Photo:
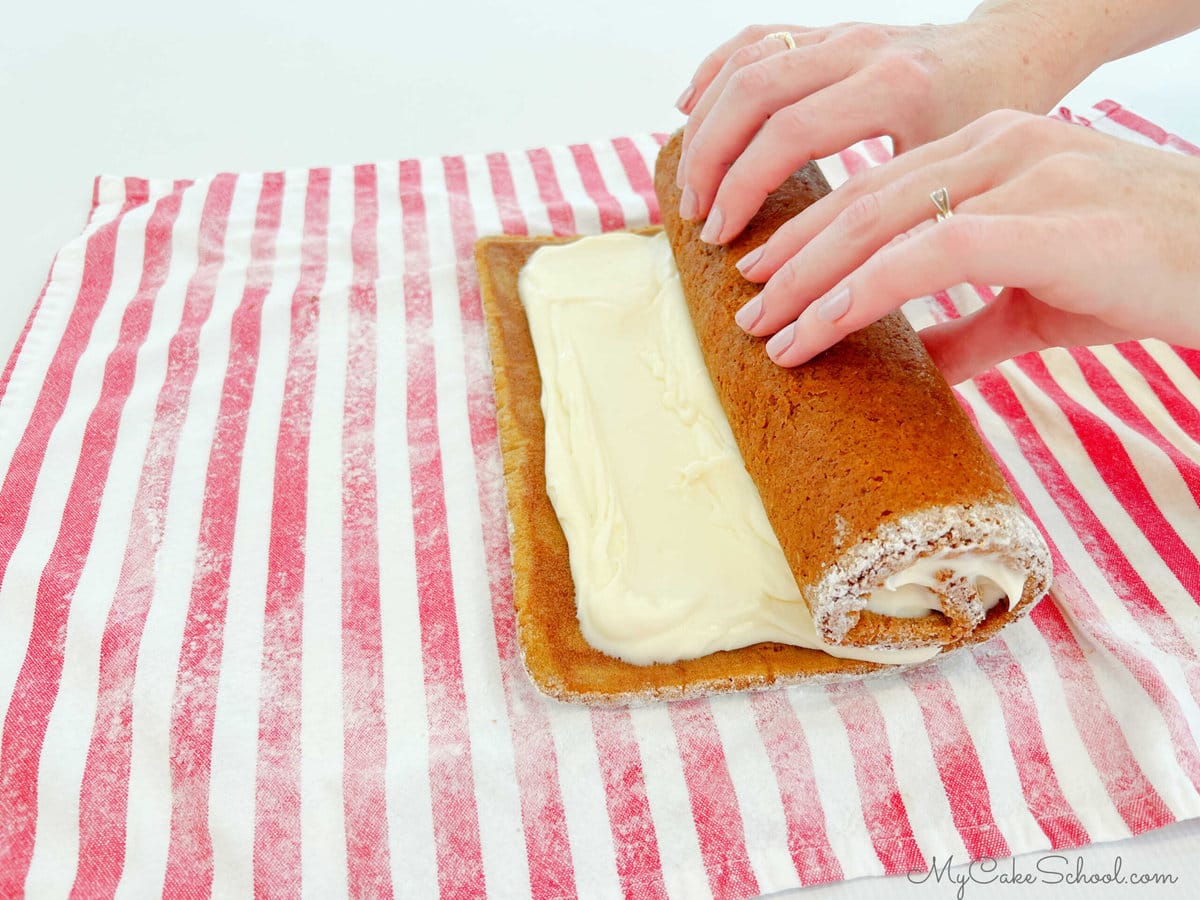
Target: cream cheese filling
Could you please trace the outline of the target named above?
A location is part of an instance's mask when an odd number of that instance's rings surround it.
[[[616,233],[538,249],[521,272],[519,285],[541,373],[547,490],[567,539],[581,631],[586,640],[601,651],[636,664],[675,661],[773,640],[822,650],[834,656],[888,663],[914,663],[933,657],[940,647],[888,650],[830,645],[820,639],[744,464],[703,361],[666,236]],[[871,594],[867,607],[893,615],[914,616],[937,606],[933,573],[947,567],[947,559],[920,560]],[[953,563],[1008,592],[1016,581],[991,561],[958,554]]]
[[[865,609],[896,617],[912,618],[922,616],[933,610],[941,611],[941,603],[934,589],[938,585],[937,573],[950,569],[956,577],[966,578],[978,592],[984,611],[989,610],[1003,598],[1020,599],[1024,590],[1026,575],[1005,565],[993,556],[975,551],[948,550],[920,558],[909,566],[885,579],[883,588],[870,592]]]

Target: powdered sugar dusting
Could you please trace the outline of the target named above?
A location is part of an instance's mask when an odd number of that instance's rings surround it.
[[[882,585],[885,578],[912,565],[918,558],[947,549],[994,555],[1008,560],[1034,580],[1033,597],[1040,598],[1049,588],[1052,570],[1049,551],[1040,533],[1016,504],[990,504],[931,507],[880,525],[871,537],[853,546],[829,567],[817,584],[801,587],[822,637],[831,644],[841,642],[865,609],[869,590]],[[980,608],[969,610],[972,617],[981,622],[984,612],[976,596],[969,601]],[[1014,612],[1024,614],[1032,605],[1014,606]],[[916,646],[897,642],[896,647]]]

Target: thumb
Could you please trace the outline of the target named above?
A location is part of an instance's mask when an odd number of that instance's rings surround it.
[[[1043,349],[1051,344],[1042,336],[1044,332],[1038,319],[1041,310],[1050,309],[1024,290],[1017,288],[1005,288],[991,301],[971,314],[926,328],[920,332],[920,336],[934,361],[951,385],[964,381],[1004,360],[1023,353]]]
[[[1021,288],[1004,288],[996,298],[972,314],[924,329],[920,334],[930,355],[950,384],[957,384],[1005,360],[1021,354],[1053,347],[1073,347],[1105,344],[1146,337],[1145,332],[1130,332],[1089,314],[1072,312],[1044,302]]]

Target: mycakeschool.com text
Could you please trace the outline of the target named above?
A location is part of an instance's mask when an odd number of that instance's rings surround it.
[[[1125,869],[1120,855],[1103,867],[1089,866],[1081,856],[1070,857],[1060,854],[1047,854],[1039,857],[1024,859],[983,857],[966,864],[956,863],[953,855],[943,858],[933,857],[928,868],[910,871],[906,876],[912,884],[955,885],[957,900],[965,900],[969,885],[1030,885],[1035,884],[1080,886],[1084,888],[1105,885],[1148,886],[1176,884],[1179,880],[1176,874],[1164,871],[1140,872]]]

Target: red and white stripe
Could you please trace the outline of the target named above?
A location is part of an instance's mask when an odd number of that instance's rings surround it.
[[[958,396],[1052,546],[1058,573],[1054,596],[996,640],[938,665],[875,681],[628,709],[584,709],[542,699],[522,670],[514,632],[509,537],[485,329],[471,247],[484,234],[592,233],[659,222],[651,171],[663,134],[556,148],[181,181],[100,178],[85,232],[61,250],[14,354],[0,372],[0,896],[323,896],[744,897],[788,887],[905,870],[939,861],[1112,840],[1200,813],[1200,550],[1200,354],[1154,341],[1022,357],[962,386]],[[1069,120],[1181,153],[1200,150],[1109,101]],[[905,307],[917,326],[972,311],[991,295],[962,288]],[[888,158],[885,143],[871,140],[824,163],[831,182]]]
[[[253,841],[251,862],[254,892],[298,893],[302,882],[300,843],[301,718],[303,621],[306,574],[306,533],[309,472],[309,448],[317,358],[317,298],[325,283],[331,175],[328,170],[311,170],[307,176],[303,226],[300,232],[300,276],[290,300],[289,342],[283,395],[277,417],[270,514],[260,525],[268,530],[260,667],[257,673],[257,742]],[[336,673],[324,672],[326,678],[336,678]]]

